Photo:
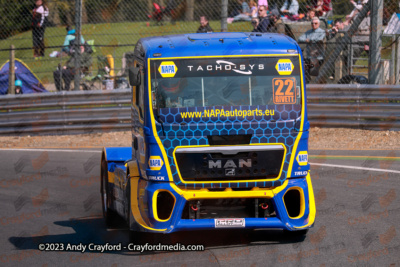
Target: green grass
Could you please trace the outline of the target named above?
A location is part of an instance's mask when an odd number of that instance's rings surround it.
[[[135,43],[142,37],[196,32],[199,25],[198,21],[192,22],[184,22],[178,21],[174,25],[165,21],[163,25],[155,26],[153,21],[149,23],[145,22],[116,23],[92,24],[83,25],[82,30],[83,37],[87,40],[94,40],[95,45],[106,45],[115,47],[96,47],[96,52],[92,54],[94,62],[93,67],[94,74],[97,74],[97,56],[111,54],[115,59],[115,68],[118,70],[121,66],[121,61],[123,53],[133,51]],[[24,50],[16,50],[15,57],[23,60],[44,84],[54,83],[53,78],[53,73],[59,63],[63,64],[67,61],[69,57],[59,58],[50,58],[49,55],[52,51],[59,50],[61,48],[47,49],[44,59],[35,61],[33,58],[32,43],[32,32],[28,31],[0,41],[0,49],[9,49],[12,43],[16,49],[29,48]],[[45,34],[45,46],[60,46],[63,44],[66,32],[64,27],[47,27]],[[228,24],[228,31],[251,31],[252,28],[250,22],[240,22],[232,24]],[[3,65],[9,58],[9,51],[0,51],[0,65]],[[211,21],[210,26],[216,31],[220,31],[220,21]],[[120,46],[122,45],[131,45],[129,46]]]

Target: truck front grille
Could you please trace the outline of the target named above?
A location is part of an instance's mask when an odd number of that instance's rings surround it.
[[[244,145],[240,146],[214,146],[187,148],[178,148],[175,153],[177,167],[182,179],[186,182],[219,182],[241,180],[253,180],[270,179],[279,177],[285,154],[285,150],[283,145]]]

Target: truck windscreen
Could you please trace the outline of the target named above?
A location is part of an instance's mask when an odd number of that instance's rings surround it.
[[[268,105],[291,104],[301,104],[300,76],[301,72],[298,55],[294,56],[268,57],[235,57],[201,58],[163,60],[151,60],[150,65],[153,108],[205,107],[215,106]]]

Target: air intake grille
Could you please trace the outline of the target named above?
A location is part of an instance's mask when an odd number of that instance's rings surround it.
[[[261,146],[219,146],[192,148],[178,148],[175,154],[178,169],[183,180],[187,182],[203,181],[216,182],[221,182],[231,180],[249,180],[275,178],[279,176],[284,157],[285,151],[282,145],[265,145]]]

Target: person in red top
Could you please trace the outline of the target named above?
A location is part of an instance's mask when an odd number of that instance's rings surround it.
[[[329,12],[332,10],[331,5],[331,0],[317,0],[314,5],[314,7],[315,15],[318,17],[327,17]]]
[[[44,35],[45,29],[47,22],[47,18],[49,14],[49,11],[45,3],[45,1],[41,0],[37,0],[35,4],[36,5],[34,9],[33,8],[32,30],[33,44],[34,54],[34,58],[36,59],[45,55]]]

